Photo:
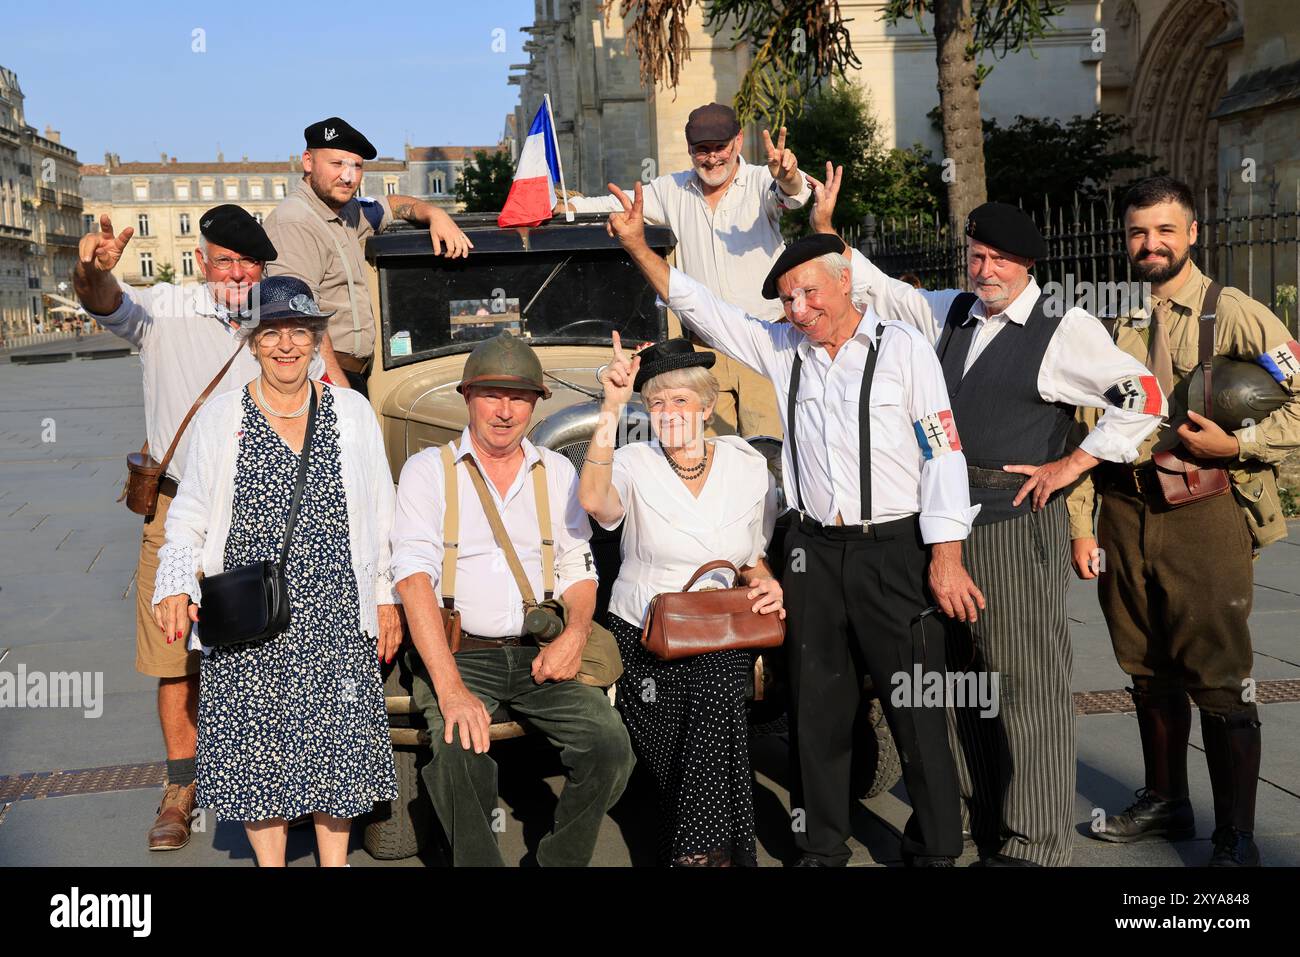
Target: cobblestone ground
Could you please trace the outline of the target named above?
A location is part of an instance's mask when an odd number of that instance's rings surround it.
[[[143,838],[156,808],[158,789],[130,786],[152,780],[156,770],[129,768],[162,760],[152,681],[133,671],[134,573],[141,520],[115,502],[124,480],[124,456],[142,442],[142,398],[138,357],[79,360],[43,365],[10,365],[0,360],[0,673],[78,672],[101,676],[103,693],[96,708],[0,707],[0,864],[77,864],[151,866],[253,863],[241,826],[211,822],[182,852],[149,855]],[[1263,705],[1265,751],[1260,785],[1258,838],[1267,864],[1300,864],[1300,652],[1294,643],[1300,604],[1300,533],[1293,529],[1291,540],[1270,548],[1257,566],[1253,629],[1257,677],[1279,701]],[[1141,761],[1133,715],[1118,712],[1124,695],[1080,697],[1079,721],[1076,865],[1110,866],[1195,864],[1205,861],[1211,827],[1208,779],[1199,749],[1189,759],[1199,839],[1172,845],[1109,846],[1086,838],[1094,808],[1113,813],[1125,806],[1140,783]],[[507,861],[519,860],[544,831],[562,776],[544,747],[528,740],[497,745],[508,825],[501,842]],[[756,742],[758,830],[762,864],[774,865],[792,855],[782,736],[768,736]],[[1091,586],[1075,582],[1070,595],[1077,693],[1121,690],[1126,681],[1114,664]],[[595,862],[614,865],[654,861],[653,798],[641,779],[605,823]],[[867,804],[855,818],[854,865],[897,865],[899,858],[896,831],[908,814],[902,787]],[[314,863],[308,829],[291,832],[290,857],[298,865]],[[354,834],[353,864],[373,864]],[[404,864],[440,863],[437,852]],[[104,769],[42,778],[44,772]]]

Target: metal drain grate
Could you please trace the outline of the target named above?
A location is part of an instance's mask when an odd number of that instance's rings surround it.
[[[165,762],[147,763],[62,771],[32,772],[0,778],[0,802],[4,802],[159,787],[165,782]]]
[[[1073,694],[1075,716],[1105,714],[1128,713],[1135,710],[1130,696],[1126,690],[1078,692]],[[1275,679],[1256,682],[1255,698],[1258,705],[1300,701],[1300,679]]]

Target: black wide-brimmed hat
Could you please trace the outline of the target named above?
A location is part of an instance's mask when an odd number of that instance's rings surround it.
[[[694,367],[710,368],[716,363],[716,354],[706,351],[696,351],[694,345],[686,338],[675,338],[656,343],[639,352],[640,364],[634,383],[634,390],[639,393],[647,381],[663,373],[683,368]]]
[[[296,277],[283,275],[264,279],[256,285],[251,319],[244,324],[251,329],[263,323],[297,320],[311,324],[323,324],[334,312],[321,312],[307,283]]]

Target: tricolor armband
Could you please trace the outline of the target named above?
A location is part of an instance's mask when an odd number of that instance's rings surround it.
[[[950,409],[928,414],[913,423],[914,432],[925,460],[929,460],[946,453],[961,450],[960,438]]]
[[[1163,397],[1157,378],[1153,376],[1129,376],[1121,379],[1103,393],[1105,399],[1113,406],[1128,411],[1137,411],[1145,414],[1160,415]]]
[[[1300,369],[1300,343],[1294,340],[1290,340],[1260,355],[1256,360],[1278,383],[1284,383],[1296,376]]]

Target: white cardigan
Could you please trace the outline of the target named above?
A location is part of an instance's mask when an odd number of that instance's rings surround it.
[[[201,568],[206,577],[224,571],[224,552],[231,522],[243,389],[220,394],[204,406],[190,424],[190,447],[185,470],[165,522],[165,542],[160,551],[153,605],[170,595],[185,594],[200,605],[197,571]],[[377,604],[400,604],[393,585],[389,541],[394,512],[394,487],[378,423],[369,402],[356,391],[325,385],[332,393],[338,425],[342,479],[348,514],[350,549],[359,598],[359,628],[365,634],[378,637]],[[189,647],[200,648],[201,614]]]

